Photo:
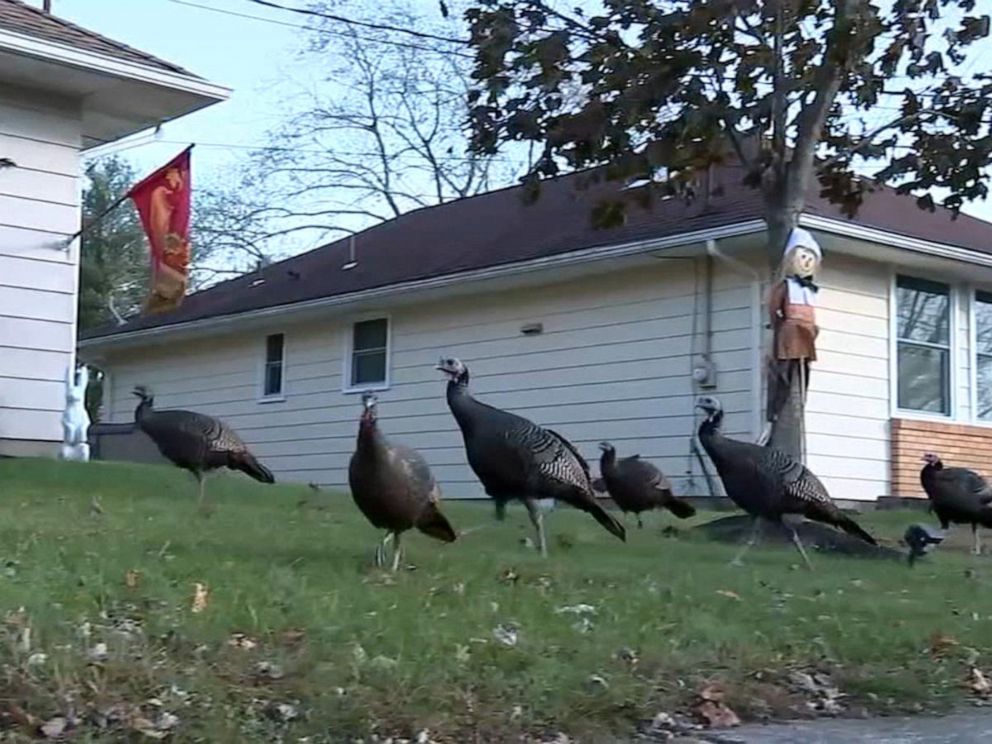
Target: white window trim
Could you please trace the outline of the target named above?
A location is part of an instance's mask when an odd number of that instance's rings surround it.
[[[922,277],[912,271],[900,270],[891,266],[889,280],[889,364],[890,418],[943,423],[968,423],[973,416],[965,418],[961,416],[958,407],[958,391],[960,378],[959,359],[959,336],[960,286],[953,281],[940,276]],[[920,278],[947,285],[949,294],[949,380],[949,414],[943,414],[900,408],[898,403],[898,322],[897,283],[899,274],[908,278]]]
[[[979,419],[978,414],[978,389],[977,370],[978,364],[976,296],[978,291],[982,291],[992,293],[992,289],[970,284],[964,287],[968,294],[968,312],[969,334],[968,342],[969,346],[969,374],[970,424],[977,427],[992,428],[992,419]]]
[[[380,312],[372,312],[350,317],[344,327],[343,359],[342,372],[342,384],[341,391],[345,394],[354,394],[369,391],[384,391],[390,389],[392,380],[393,321],[391,314]],[[376,384],[365,384],[351,387],[354,331],[355,324],[366,321],[384,319],[387,321],[385,378],[384,382]]]
[[[257,403],[264,404],[285,402],[287,389],[287,362],[288,334],[281,330],[264,333],[262,337],[260,359],[258,367],[258,392]],[[273,335],[283,335],[282,360],[282,379],[281,392],[277,394],[265,395],[267,338]]]

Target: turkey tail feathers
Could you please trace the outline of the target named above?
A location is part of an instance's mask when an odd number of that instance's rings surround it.
[[[673,497],[664,505],[672,514],[681,519],[686,519],[696,515],[696,509],[688,501]]]
[[[433,506],[426,511],[416,526],[419,531],[429,536],[444,542],[454,542],[457,536],[456,533],[446,518],[436,506]]]
[[[622,541],[626,542],[626,532],[624,526],[616,519],[601,505],[594,501],[588,505],[586,510],[608,531]]]
[[[270,484],[276,482],[273,473],[259,462],[250,452],[243,452],[231,456],[230,461],[230,467],[243,472],[258,481]]]
[[[844,531],[858,538],[871,545],[876,546],[878,544],[874,537],[862,528],[852,519],[845,515],[841,514],[834,523]]]

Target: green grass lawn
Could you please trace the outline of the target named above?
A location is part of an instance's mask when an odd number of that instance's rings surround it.
[[[625,735],[660,711],[688,710],[695,690],[710,680],[725,683],[728,702],[742,717],[797,714],[808,698],[784,683],[790,670],[829,670],[849,710],[885,711],[946,706],[969,699],[962,682],[976,653],[981,667],[992,644],[992,577],[986,563],[952,547],[910,569],[903,563],[812,555],[817,571],[798,570],[796,553],[783,549],[752,550],[745,568],[727,567],[735,547],[661,533],[672,518],[655,514],[622,545],[585,516],[563,507],[548,517],[551,557],[544,561],[520,543],[531,532],[523,508],[511,509],[506,522],[495,522],[490,505],[447,504],[446,511],[457,529],[469,532],[450,546],[413,534],[406,539],[408,569],[392,575],[369,568],[378,533],[365,523],[348,496],[289,486],[265,487],[238,476],[211,478],[206,491],[216,509],[209,519],[197,514],[193,479],[169,467],[0,460],[0,647],[0,722],[21,732],[58,714],[69,718],[77,741],[121,740],[140,728],[184,741],[348,741],[373,734],[412,736],[425,729],[438,741],[506,741],[524,732],[565,732],[588,740]],[[883,513],[861,519],[870,529],[893,540],[917,514]],[[209,587],[204,611],[191,611],[195,583]],[[515,628],[517,643],[506,646],[493,632]],[[930,653],[934,635],[947,636],[943,656]]]

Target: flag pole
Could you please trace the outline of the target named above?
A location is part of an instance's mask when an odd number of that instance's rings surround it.
[[[62,250],[68,250],[74,241],[80,238],[89,231],[100,223],[114,210],[129,198],[135,187],[132,188],[115,200],[105,209],[101,213],[70,236],[65,239]],[[190,145],[182,151],[175,157],[178,157],[187,152],[193,149],[195,143]]]

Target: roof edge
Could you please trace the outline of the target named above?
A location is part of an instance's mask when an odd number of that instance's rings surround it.
[[[853,237],[910,251],[992,268],[992,254],[986,254],[967,248],[915,238],[861,223],[803,213],[799,216],[799,223],[803,226],[847,237]]]
[[[0,48],[19,54],[48,60],[67,66],[80,68],[190,93],[216,101],[223,101],[230,97],[232,88],[211,82],[190,73],[184,74],[87,50],[83,50],[7,29],[0,28]]]
[[[659,238],[602,246],[478,269],[447,274],[412,281],[395,283],[361,291],[285,304],[237,313],[170,324],[127,332],[107,334],[77,341],[77,349],[100,350],[117,345],[154,339],[184,331],[193,333],[219,326],[235,325],[248,320],[272,317],[287,313],[339,306],[370,299],[386,298],[404,293],[440,288],[451,285],[500,278],[529,272],[628,256],[695,243],[759,232],[766,228],[763,220],[756,219],[732,223],[718,227],[672,235]]]

